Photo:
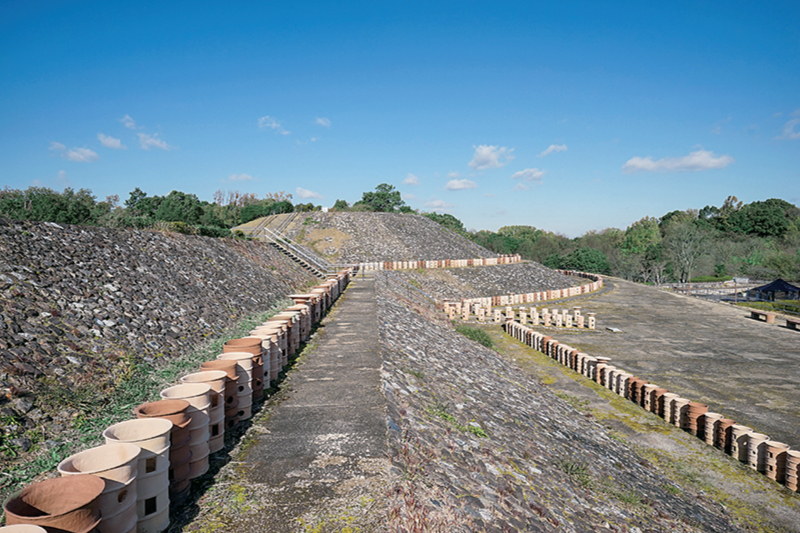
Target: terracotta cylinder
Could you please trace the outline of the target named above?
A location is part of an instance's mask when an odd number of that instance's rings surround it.
[[[584,373],[585,377],[591,380],[596,380],[597,359],[592,356],[588,356],[585,358]]]
[[[643,402],[642,406],[646,411],[654,412],[655,394],[656,390],[660,387],[654,384],[645,384],[643,390]]]
[[[667,392],[662,395],[662,403],[663,407],[664,419],[667,423],[674,425],[675,423],[674,412],[675,414],[675,401],[680,395],[673,393]]]
[[[134,444],[122,444],[112,443],[86,450],[73,455],[61,462],[57,468],[62,477],[89,473],[105,479],[105,487],[97,502],[101,518],[97,528],[102,533],[111,533],[117,531],[127,531],[136,524],[136,504],[138,464],[141,449]]]
[[[668,390],[660,387],[655,389],[653,395],[653,399],[652,412],[664,419],[664,395],[668,393]]]
[[[609,389],[613,390],[613,384],[615,376],[619,370],[614,366],[608,364],[605,370],[605,377],[602,381],[602,385]]]
[[[766,454],[765,458],[766,468],[765,472],[768,478],[779,483],[784,483],[787,464],[787,453],[790,447],[786,444],[774,441],[766,441]]]
[[[762,473],[766,473],[766,443],[769,439],[768,435],[757,433],[750,433],[748,440],[748,463],[751,468]]]
[[[225,415],[225,419],[226,431],[230,431],[235,428],[239,421],[238,416],[238,395],[235,401],[232,405],[226,405]]]
[[[189,479],[195,479],[201,476],[207,472],[209,467],[208,457],[210,452],[209,451],[208,443],[207,441],[203,444],[192,447],[192,457],[190,463],[190,470]]]
[[[178,385],[162,390],[160,394],[163,399],[182,399],[187,401],[190,405],[187,409],[187,413],[191,420],[189,425],[190,431],[203,426],[207,426],[209,422],[208,410],[210,405],[210,385],[203,383],[191,383]]]
[[[799,485],[798,479],[800,476],[800,451],[792,450],[788,450],[786,460],[786,470],[785,483],[786,487],[793,491],[798,491]]]
[[[708,406],[697,402],[690,402],[688,406],[688,431],[693,435],[703,439],[704,433],[704,415],[708,410]]]
[[[105,488],[106,483],[102,478],[86,474],[50,479],[27,486],[5,504],[6,520],[7,525],[29,524],[39,526],[48,530],[72,533],[87,533],[93,531],[100,521],[98,499]]]
[[[208,370],[184,375],[181,379],[181,383],[207,383],[210,387],[209,399],[210,403],[209,410],[212,411],[221,406],[224,401],[225,384],[227,375],[227,372],[220,370]]]
[[[749,460],[749,435],[753,433],[752,428],[742,425],[734,424],[731,428],[731,456],[741,462],[747,463]]]
[[[718,422],[723,418],[722,414],[710,412],[705,413],[704,436],[705,441],[709,446],[713,446],[718,438]]]
[[[679,397],[674,400],[673,409],[673,415],[674,425],[679,428],[684,429],[688,431],[688,406],[690,402],[688,399]]]
[[[254,400],[260,400],[263,395],[264,383],[265,379],[269,382],[269,368],[268,366],[265,373],[263,362],[263,340],[259,337],[253,336],[230,340],[226,342],[223,348],[223,353],[248,352],[252,354],[252,374],[253,378],[252,387],[254,396]]]
[[[228,360],[214,360],[205,362],[201,364],[201,371],[218,370],[226,372],[225,389],[224,387],[223,397],[226,411],[235,400],[238,394],[237,389],[237,385],[238,377],[236,372],[237,368],[236,361]]]
[[[169,458],[170,436],[173,425],[169,420],[158,418],[138,419],[126,421],[113,425],[104,430],[103,435],[107,444],[116,443],[124,443],[135,444],[141,448],[138,466],[140,478],[157,471],[166,472],[169,466]]]
[[[46,530],[38,526],[26,524],[19,524],[21,525],[16,525],[0,527],[0,533],[47,533]]]
[[[134,414],[138,419],[155,418],[166,419],[173,423],[173,429],[177,426],[183,425],[190,420],[187,411],[190,405],[188,401],[177,399],[173,400],[163,400],[141,404],[134,409]]]
[[[731,447],[732,427],[735,423],[735,421],[731,419],[723,418],[719,420],[717,428],[717,439],[714,445],[728,454],[731,455]]]
[[[639,386],[641,379],[635,376],[630,376],[627,381],[627,393],[626,398],[634,403],[638,403],[637,400],[637,394]]]

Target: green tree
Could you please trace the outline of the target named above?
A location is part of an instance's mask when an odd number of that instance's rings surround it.
[[[578,248],[562,258],[561,263],[561,267],[566,269],[599,274],[610,274],[611,266],[608,259],[605,254],[598,250],[589,248]]]
[[[350,206],[350,205],[347,201],[339,199],[337,199],[332,208],[333,211],[345,211],[349,210]]]
[[[626,230],[621,249],[625,252],[640,255],[644,254],[647,249],[650,245],[661,243],[661,236],[658,219],[650,217],[645,217],[634,223]]]
[[[160,202],[153,216],[158,220],[172,222],[183,222],[194,225],[199,223],[203,214],[203,210],[199,200],[196,195],[173,190],[165,197]]]
[[[466,231],[461,221],[452,215],[448,214],[438,214],[434,212],[430,213],[425,213],[422,215],[453,231],[462,235],[466,233]]]
[[[364,205],[369,207],[371,211],[380,212],[395,212],[405,205],[400,193],[394,186],[384,183],[377,185],[374,192],[363,192],[361,200],[354,205]]]

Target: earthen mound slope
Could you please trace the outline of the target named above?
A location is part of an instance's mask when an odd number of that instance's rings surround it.
[[[208,336],[214,335],[244,315],[267,309],[293,292],[310,284],[314,278],[266,244],[153,232],[0,220],[0,403],[5,423],[5,439],[12,440],[17,433],[42,425],[50,436],[69,426],[77,412],[66,405],[61,412],[43,412],[39,396],[41,392],[75,394],[86,389],[99,399],[141,361],[152,363],[179,357]]]
[[[528,262],[505,265],[440,269],[399,271],[395,274],[429,295],[439,300],[498,296],[508,294],[520,294],[565,288],[580,284],[580,280],[571,278],[535,262]]]
[[[404,524],[423,523],[432,531],[636,531],[740,531],[720,505],[686,495],[623,443],[613,439],[604,427],[582,416],[567,403],[494,352],[467,340],[445,325],[437,325],[400,304],[403,297],[379,279],[379,324],[384,362],[384,392],[388,403],[390,452],[398,480],[389,500],[390,531]]]
[[[416,260],[466,259],[497,256],[498,255],[420,215],[389,213],[313,212],[296,216],[293,223],[284,231],[288,237],[312,249],[329,260],[339,262],[399,261]]]

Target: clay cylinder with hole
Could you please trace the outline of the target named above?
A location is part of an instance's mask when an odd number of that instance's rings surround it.
[[[741,462],[746,463],[749,461],[749,455],[748,451],[749,447],[749,435],[753,433],[752,428],[743,425],[735,424],[731,427],[731,456]]]
[[[769,439],[767,435],[753,432],[748,436],[748,465],[753,469],[762,473],[766,473],[766,444]]]
[[[702,439],[704,436],[704,416],[708,409],[707,405],[696,402],[690,402],[688,406],[688,431],[693,435]]]
[[[787,453],[789,450],[789,445],[771,440],[766,442],[765,462],[766,466],[765,473],[768,478],[779,483],[784,483],[787,463]]]
[[[141,450],[137,445],[125,443],[112,443],[79,452],[63,460],[57,468],[62,477],[89,473],[105,479],[105,487],[97,502],[101,518],[97,528],[100,533],[112,533],[116,531],[126,531],[136,524],[135,506],[137,489],[138,464]]]

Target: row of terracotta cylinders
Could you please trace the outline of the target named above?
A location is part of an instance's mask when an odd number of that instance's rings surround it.
[[[595,291],[603,287],[603,278],[597,275],[572,271],[559,271],[564,274],[594,280],[590,283],[567,288],[536,292],[486,297],[461,299],[460,301],[446,300],[443,303],[445,311],[454,306],[456,314],[463,314],[465,307],[468,311],[475,304],[483,308],[539,302],[570,297]]]
[[[473,266],[487,266],[517,263],[521,261],[521,257],[518,253],[513,255],[505,255],[489,258],[463,259],[455,260],[423,260],[401,261],[365,262],[359,264],[359,269],[366,271],[383,270],[402,270],[424,268],[428,269],[439,268],[453,268]]]
[[[709,412],[707,405],[691,401],[610,364],[610,358],[591,356],[516,322],[509,321],[504,325],[508,334],[566,366],[662,418],[668,423],[680,428],[730,455],[771,479],[794,491],[800,492],[798,482],[800,475],[800,451],[791,450],[787,444],[770,440],[768,436],[757,432],[718,413]]]
[[[228,341],[217,359],[200,364],[200,371],[183,376],[180,384],[161,390],[162,400],[143,404],[134,409],[135,419],[112,425],[103,432],[106,444],[72,455],[58,465],[62,477],[27,486],[6,504],[7,524],[16,526],[43,527],[43,531],[118,533],[158,533],[169,528],[169,504],[184,502],[191,493],[191,481],[208,472],[210,454],[224,450],[224,432],[250,416],[253,402],[263,398],[264,382],[277,380],[288,359],[309,336],[312,326],[319,321],[349,283],[351,271],[345,270],[305,294],[291,295],[295,303],[251,332],[251,336]]]

